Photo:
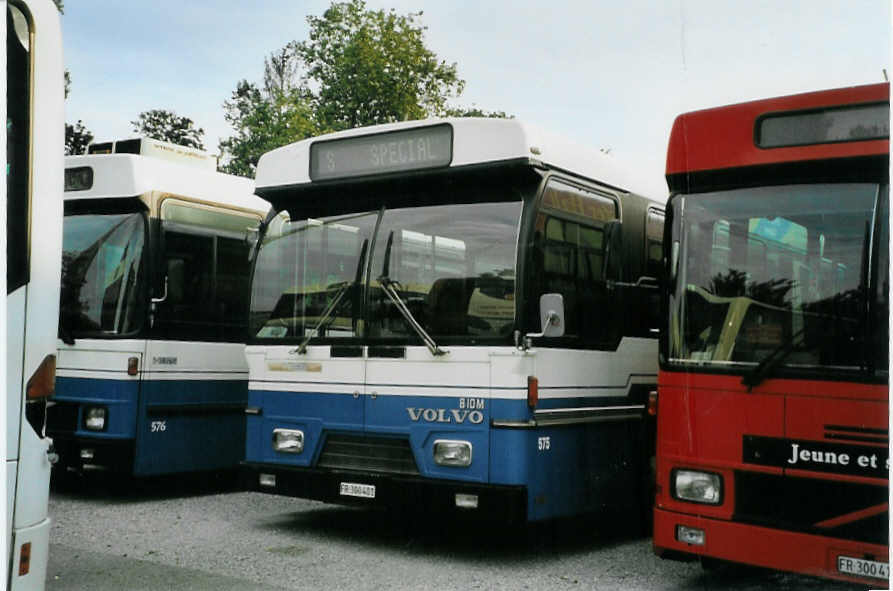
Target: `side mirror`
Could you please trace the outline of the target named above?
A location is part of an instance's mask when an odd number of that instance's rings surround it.
[[[543,294],[540,298],[541,333],[529,333],[524,335],[523,342],[520,336],[520,331],[515,331],[515,344],[519,349],[524,350],[531,348],[533,338],[544,337],[559,337],[564,335],[565,327],[563,297],[561,294],[554,293],[550,294]]]
[[[565,328],[564,321],[564,317],[563,296],[561,294],[554,293],[550,294],[543,294],[540,298],[540,313],[542,332],[539,336],[548,337],[559,337],[564,335]]]

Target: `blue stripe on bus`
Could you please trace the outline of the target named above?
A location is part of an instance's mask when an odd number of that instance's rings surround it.
[[[637,500],[638,477],[641,473],[641,421],[571,425],[530,429],[490,429],[490,419],[527,421],[532,416],[525,400],[484,399],[484,408],[479,410],[481,422],[473,425],[460,407],[460,398],[421,396],[354,396],[348,392],[343,394],[250,390],[248,406],[262,408],[261,414],[247,417],[246,461],[297,467],[315,467],[323,447],[325,435],[330,432],[405,437],[409,440],[421,476],[455,481],[510,485],[526,485],[528,489],[528,519],[537,520],[572,515]],[[433,442],[440,438],[468,440],[473,444],[473,462],[469,468],[440,467],[433,462]],[[275,428],[291,428],[305,431],[305,451],[300,454],[279,453],[272,450],[272,433]],[[567,406],[579,399],[557,400]]]
[[[81,409],[75,437],[135,440],[134,474],[142,476],[193,471],[236,468],[245,455],[245,422],[244,407],[247,397],[247,380],[123,380],[59,377],[57,381],[55,401],[81,404],[81,408],[94,402],[109,407],[108,427],[105,432],[84,431]]]

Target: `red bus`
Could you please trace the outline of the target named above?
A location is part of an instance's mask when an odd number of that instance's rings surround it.
[[[881,586],[888,580],[888,540],[889,88],[886,83],[768,99],[689,113],[677,117],[670,136],[666,175],[670,189],[664,239],[666,267],[658,385],[657,484],[653,542],[656,554],[669,558],[701,558],[704,563],[733,562]]]

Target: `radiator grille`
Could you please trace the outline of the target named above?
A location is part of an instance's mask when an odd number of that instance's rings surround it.
[[[735,473],[735,520],[780,529],[812,533],[844,539],[881,544],[888,544],[888,526],[889,511],[886,506],[888,487],[853,483],[740,472]]]
[[[317,465],[324,468],[417,475],[418,471],[408,440],[397,438],[374,437],[339,434],[329,434]]]

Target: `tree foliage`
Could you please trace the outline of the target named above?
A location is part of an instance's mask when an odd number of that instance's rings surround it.
[[[67,123],[65,125],[65,155],[78,155],[85,154],[88,146],[93,139],[93,135],[84,125],[82,120],[78,120],[74,125]]]
[[[290,44],[304,66],[309,87],[318,89],[313,95],[312,105],[321,127],[332,131],[373,124],[416,119],[443,114],[450,97],[460,95],[464,87],[464,81],[458,77],[456,64],[446,64],[425,46],[424,33],[427,28],[420,24],[421,12],[401,15],[392,10],[367,10],[363,0],[334,3],[321,17],[309,16],[309,40]]]
[[[173,143],[179,145],[204,150],[202,139],[205,132],[202,128],[195,127],[193,120],[187,117],[178,115],[174,112],[160,109],[153,109],[139,114],[137,120],[131,122],[134,132],[144,136]]]
[[[261,154],[273,149],[318,133],[309,104],[303,91],[299,87],[282,90],[282,86],[271,85],[268,77],[264,87],[269,91],[262,91],[255,85],[244,80],[239,82],[230,99],[224,103],[224,118],[232,127],[235,134],[220,141],[221,163],[220,169],[231,174],[253,177]]]
[[[446,109],[444,115],[448,117],[471,117],[494,118],[513,118],[513,115],[508,115],[503,111],[489,111],[483,110],[475,106],[471,107],[451,107]]]
[[[225,119],[232,125],[235,134],[220,141],[222,171],[253,177],[259,156],[271,149],[321,133],[383,123],[417,119],[433,116],[467,116],[506,117],[505,112],[448,106],[449,99],[460,96],[465,84],[458,76],[456,63],[447,64],[425,46],[425,28],[421,23],[422,12],[401,15],[392,10],[367,10],[364,0],[351,0],[332,4],[320,17],[308,16],[309,35],[306,41],[294,41],[265,58],[263,84],[259,86],[244,80],[239,82],[230,99],[224,102]]]

